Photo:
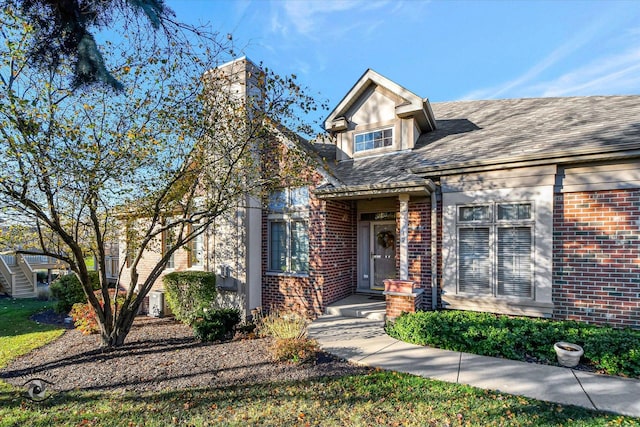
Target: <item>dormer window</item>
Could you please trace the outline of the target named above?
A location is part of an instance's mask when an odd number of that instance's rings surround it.
[[[380,148],[392,146],[393,142],[393,127],[364,133],[356,134],[355,137],[355,143],[354,152],[358,152]]]

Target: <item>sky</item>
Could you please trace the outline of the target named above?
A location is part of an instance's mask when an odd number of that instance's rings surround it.
[[[232,1],[210,0],[167,0],[167,4],[182,22],[207,26],[224,36],[231,34],[237,52],[282,74],[296,74],[299,82],[319,98],[328,100],[330,107],[334,108],[369,67],[430,102],[507,98],[631,94],[640,94],[640,1],[595,0],[585,1],[535,1],[371,0],[248,0]]]

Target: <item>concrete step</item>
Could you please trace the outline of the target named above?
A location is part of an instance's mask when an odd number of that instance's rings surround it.
[[[330,305],[326,308],[325,313],[332,316],[356,318],[364,318],[374,320],[385,320],[386,304],[379,296],[361,295],[353,295]]]

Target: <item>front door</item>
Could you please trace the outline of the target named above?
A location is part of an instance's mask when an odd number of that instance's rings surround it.
[[[395,257],[396,251],[396,225],[395,221],[386,221],[382,222],[371,222],[370,225],[370,279],[370,289],[375,290],[384,290],[384,280],[396,278],[396,261]]]

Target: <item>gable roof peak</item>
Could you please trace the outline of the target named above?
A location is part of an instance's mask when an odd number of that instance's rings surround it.
[[[419,121],[422,127],[430,130],[435,129],[435,119],[432,112],[427,98],[422,98],[402,86],[387,78],[370,68],[368,68],[357,81],[328,116],[324,123],[325,129],[329,131],[334,127],[332,123],[344,116],[349,109],[371,85],[379,86],[398,96],[402,101],[396,107],[398,117],[418,116]]]

